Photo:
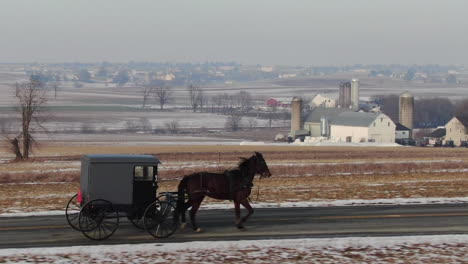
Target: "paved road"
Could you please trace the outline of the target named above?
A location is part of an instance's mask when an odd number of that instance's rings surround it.
[[[233,226],[234,218],[233,210],[200,210],[198,216],[199,225],[205,230],[201,233],[193,233],[189,227],[177,232],[169,238],[161,239],[154,239],[145,231],[137,229],[123,217],[117,232],[107,240],[99,242],[89,240],[79,232],[69,227],[64,216],[10,217],[0,218],[0,248],[60,246],[133,243],[202,241],[219,240],[259,239],[282,238],[311,238],[357,236],[389,236],[439,234],[468,234],[468,205],[455,205],[379,206],[353,207],[303,208],[280,208],[256,209],[255,213],[246,225],[246,231],[239,231]]]

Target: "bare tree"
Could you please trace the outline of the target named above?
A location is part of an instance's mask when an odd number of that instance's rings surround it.
[[[139,130],[139,128],[140,128],[138,123],[132,120],[127,120],[125,124],[125,128],[127,132],[135,132]]]
[[[377,104],[381,106],[381,111],[388,116],[395,122],[398,122],[399,118],[399,96],[397,95],[376,95],[371,97],[371,100],[375,101]]]
[[[179,133],[180,125],[178,121],[177,120],[173,120],[164,124],[168,132],[172,134],[177,134]]]
[[[215,95],[212,97],[211,98],[212,112],[213,114],[216,110],[216,114],[217,113],[219,114],[221,106],[222,106],[222,95]]]
[[[199,109],[200,107],[200,112],[202,112],[204,107],[207,103],[207,101],[208,99],[203,90],[200,89],[198,92],[196,100],[198,101]]]
[[[240,129],[241,127],[241,122],[244,115],[244,113],[240,111],[231,111],[227,116],[225,126],[228,129],[232,131],[236,131]]]
[[[226,114],[231,113],[233,106],[233,96],[226,93],[224,93],[223,95],[222,93],[221,99],[223,114]]]
[[[468,117],[468,98],[466,98],[456,103],[455,116],[460,117]]]
[[[268,119],[269,127],[271,128],[272,126],[272,122],[278,118],[277,111],[278,109],[276,104],[270,107],[270,111],[268,113]]]
[[[46,131],[43,124],[45,122],[44,107],[47,103],[47,91],[42,84],[37,78],[31,77],[28,82],[15,84],[15,96],[18,101],[18,110],[21,117],[21,128],[17,136],[9,141],[16,156],[16,160],[28,160],[34,144],[36,143],[33,134],[40,130]],[[20,149],[20,145],[22,142],[22,152]]]
[[[157,86],[153,88],[154,92],[154,95],[156,100],[160,106],[161,111],[162,110],[164,109],[164,105],[168,103],[172,100],[172,93],[170,87],[166,85],[160,85],[162,86]]]
[[[248,112],[250,108],[252,105],[252,98],[250,93],[245,91],[240,91],[239,93],[235,95],[236,102],[240,109],[244,112]]]
[[[195,86],[192,84],[190,84],[187,88],[187,89],[189,93],[190,104],[193,111],[194,112],[196,112],[200,105],[200,95],[201,91],[200,87],[196,86]]]
[[[52,88],[54,92],[54,97],[55,101],[57,99],[57,95],[59,88],[59,83],[57,82],[53,82],[51,85]]]
[[[143,99],[142,102],[142,108],[145,108],[146,106],[146,104],[149,98],[153,92],[153,87],[149,86],[144,86],[142,92]]]
[[[258,123],[256,119],[252,118],[251,118],[246,122],[248,122],[248,126],[250,130],[251,130],[258,126]]]
[[[140,123],[140,126],[143,131],[150,131],[152,130],[152,126],[148,118],[144,117],[143,117],[139,119]]]

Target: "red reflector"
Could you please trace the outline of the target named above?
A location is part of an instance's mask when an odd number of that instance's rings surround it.
[[[83,199],[81,190],[78,191],[77,200],[80,205],[81,204]]]

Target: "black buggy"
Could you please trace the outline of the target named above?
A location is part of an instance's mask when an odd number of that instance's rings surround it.
[[[145,230],[153,236],[159,238],[167,237],[174,233],[177,228],[178,222],[175,216],[175,198],[173,193],[165,193],[157,197],[157,169],[160,161],[152,155],[84,155],[81,160],[80,191],[71,198],[66,207],[66,218],[71,227],[81,232],[87,237],[94,240],[103,240],[108,238],[117,230],[120,216],[126,216],[135,227]],[[165,200],[160,199],[162,196]]]

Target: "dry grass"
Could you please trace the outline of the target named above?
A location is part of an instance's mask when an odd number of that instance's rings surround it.
[[[468,191],[468,149],[394,148],[338,148],[230,146],[177,146],[141,148],[137,147],[105,146],[100,153],[150,153],[158,156],[163,162],[160,168],[160,191],[175,191],[180,178],[187,174],[199,171],[220,171],[235,166],[239,157],[248,157],[255,151],[262,151],[273,175],[270,179],[255,182],[253,193],[254,201],[260,185],[260,201],[270,202],[293,201],[308,201],[328,199],[365,199],[427,197],[456,197],[465,196]],[[79,187],[80,155],[75,154],[82,148],[72,149],[64,147],[60,155],[49,155],[37,156],[33,162],[13,163],[0,164],[0,201],[0,212],[11,211],[11,208],[54,209],[62,210],[68,199]],[[29,182],[65,182],[61,184],[43,184],[37,185],[23,184]],[[50,149],[43,154],[50,154]],[[94,152],[88,148],[89,153]]]

